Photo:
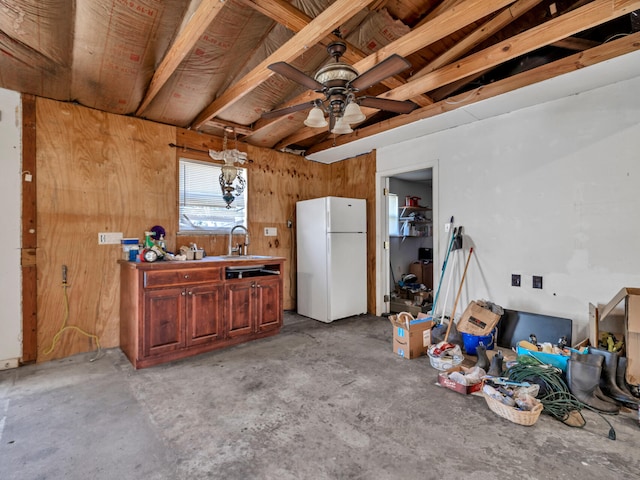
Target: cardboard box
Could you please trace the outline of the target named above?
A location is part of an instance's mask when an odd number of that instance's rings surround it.
[[[432,302],[432,292],[428,292],[424,291],[422,292],[414,293],[413,300],[414,305],[421,306],[426,302]]]
[[[428,347],[431,343],[431,329],[435,324],[430,316],[419,312],[417,319],[406,312],[396,315],[389,316],[389,319],[393,326],[393,352],[404,358],[413,359],[425,355]]]
[[[390,303],[390,308],[391,312],[406,312],[410,313],[415,316],[419,315],[422,311],[422,307],[413,305],[411,301],[399,299],[400,300],[392,300]]]
[[[429,262],[418,261],[410,264],[409,269],[409,273],[415,274],[417,278],[416,283],[424,284],[428,289],[433,289],[433,263]]]
[[[628,384],[635,385],[640,385],[640,288],[631,288],[625,287],[620,290],[607,305],[597,312],[596,332],[595,332],[597,340],[600,330],[604,331],[602,327],[605,322],[611,322],[615,316],[614,312],[619,305],[624,301],[624,315],[619,317],[618,324],[609,325],[610,327],[606,331],[621,332],[624,334],[625,346],[627,361],[627,366],[626,379]]]
[[[479,336],[489,335],[500,319],[500,316],[485,308],[478,302],[472,301],[466,309],[457,324],[457,331]]]
[[[420,283],[419,284],[423,283],[422,266],[422,262],[415,262],[409,265],[409,273],[414,274],[416,277],[416,283]]]
[[[445,371],[438,374],[438,383],[444,387],[459,393],[467,395],[481,390],[482,386],[482,382],[472,385],[464,385],[456,382],[448,378],[448,375],[452,372],[456,371],[460,371],[463,369],[458,366]]]

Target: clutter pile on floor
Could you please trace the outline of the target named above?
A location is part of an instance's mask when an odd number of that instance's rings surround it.
[[[394,327],[394,353],[409,359],[427,355],[431,366],[438,371],[438,383],[444,387],[463,394],[483,395],[489,409],[499,416],[521,425],[533,426],[542,412],[570,427],[583,427],[586,423],[582,410],[595,411],[609,426],[608,438],[616,440],[616,432],[606,416],[626,412],[640,412],[640,395],[638,386],[628,384],[626,374],[628,359],[624,355],[624,341],[610,341],[605,333],[602,342],[595,346],[588,345],[588,340],[571,348],[567,343],[567,338],[561,337],[555,345],[548,341],[538,345],[536,334],[520,340],[512,350],[496,347],[501,308],[489,302],[476,301],[471,303],[458,322],[450,321],[446,324],[420,312],[416,318],[406,311],[389,317]]]

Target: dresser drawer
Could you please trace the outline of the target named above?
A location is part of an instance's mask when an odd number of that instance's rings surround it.
[[[219,266],[214,268],[190,269],[180,270],[144,271],[144,287],[149,288],[171,286],[212,282],[222,280],[222,270]]]

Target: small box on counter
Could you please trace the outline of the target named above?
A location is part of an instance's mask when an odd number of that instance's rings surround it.
[[[138,238],[124,238],[120,240],[123,250],[123,254],[122,259],[129,261],[135,261],[136,257],[139,252],[139,242]]]
[[[186,256],[186,260],[201,260],[204,256],[204,250],[202,249],[195,249],[195,250],[189,247],[183,246],[180,249],[180,254],[184,255]]]
[[[431,328],[435,325],[431,317],[419,312],[416,319],[409,312],[403,312],[396,315],[391,315],[389,319],[393,326],[393,352],[404,358],[413,359],[426,354],[428,348],[431,343]]]

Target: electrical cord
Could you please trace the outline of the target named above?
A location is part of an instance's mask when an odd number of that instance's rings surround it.
[[[90,359],[89,362],[94,362],[103,356],[103,355],[98,336],[85,331],[79,327],[67,324],[69,317],[69,299],[67,290],[69,286],[67,282],[64,280],[62,284],[64,295],[65,312],[62,326],[54,336],[50,347],[44,351],[45,356],[51,354],[60,338],[63,333],[68,330],[76,331],[94,340],[97,346],[97,351],[96,356]]]
[[[526,382],[539,384],[542,396],[538,398],[543,405],[543,412],[561,421],[567,419],[572,411],[579,411],[583,409],[587,409],[596,413],[610,426],[608,437],[612,440],[616,440],[616,432],[611,424],[599,411],[580,401],[572,394],[564,381],[558,368],[545,364],[533,356],[521,355],[517,359],[517,363],[507,369],[505,374],[511,380],[518,382]]]

